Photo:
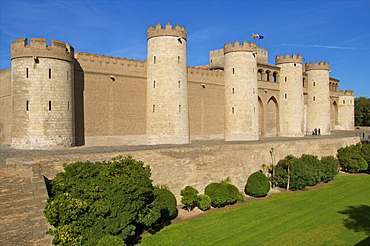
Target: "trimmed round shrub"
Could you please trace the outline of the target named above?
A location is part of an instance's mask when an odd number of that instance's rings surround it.
[[[161,213],[161,219],[164,220],[169,220],[174,218],[177,214],[177,201],[173,193],[167,189],[163,188],[155,187],[154,192],[155,197],[155,201],[156,203],[160,203]]]
[[[203,211],[205,211],[211,208],[211,199],[208,195],[204,195],[202,194],[197,196],[197,200],[198,208]]]
[[[227,189],[229,194],[227,202],[228,204],[232,204],[236,203],[240,195],[240,192],[236,186],[231,184],[224,184],[224,185]]]
[[[215,207],[221,207],[226,205],[228,201],[229,197],[229,192],[227,188],[223,184],[219,183],[212,183],[208,185],[207,185],[204,193],[210,197],[211,198],[212,206]]]
[[[186,186],[182,191],[181,189],[181,193],[180,193],[182,197],[181,199],[181,203],[189,210],[189,209],[193,209],[196,206],[197,196],[199,192],[194,188],[190,186]]]
[[[251,174],[248,179],[245,188],[245,193],[248,195],[255,197],[263,197],[267,195],[270,189],[270,183],[268,179],[263,173],[259,172],[254,172],[256,173]]]
[[[350,172],[351,173],[355,173],[369,169],[368,168],[368,164],[364,158],[363,157],[364,153],[362,152],[361,147],[360,145],[352,145],[342,148],[338,149],[337,154],[340,165],[344,171]]]

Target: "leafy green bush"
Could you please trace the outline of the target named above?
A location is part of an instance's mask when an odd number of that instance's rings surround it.
[[[106,245],[113,246],[124,246],[126,245],[119,237],[111,235],[106,235],[98,241],[97,246],[108,246]]]
[[[207,185],[204,193],[210,197],[211,198],[212,206],[215,207],[220,207],[225,206],[228,202],[229,196],[229,192],[227,188],[223,184],[219,183],[212,183],[208,185]]]
[[[245,193],[248,195],[255,197],[263,197],[267,195],[270,189],[270,183],[268,179],[263,173],[259,172],[255,172],[250,175],[247,181],[245,188]]]
[[[227,188],[229,196],[228,194],[227,204],[233,204],[237,202],[240,197],[240,192],[238,188],[234,185],[230,184],[222,184]]]
[[[363,157],[364,153],[361,148],[361,145],[352,145],[350,146],[344,147],[337,150],[337,155],[340,165],[344,171],[350,172],[351,173],[355,173],[369,169],[368,168],[368,164],[364,158]]]
[[[200,210],[205,211],[211,208],[211,198],[207,195],[201,194],[197,196],[197,205]]]
[[[160,202],[155,202],[154,188],[150,179],[150,167],[129,157],[122,159],[117,158],[110,162],[76,162],[64,166],[64,172],[58,173],[51,183],[51,198],[49,198],[44,213],[49,222],[56,229],[49,229],[48,234],[54,236],[53,243],[63,245],[95,245],[106,236],[113,235],[122,241],[133,235],[138,225],[150,226],[156,222],[161,216]]]
[[[323,174],[322,181],[324,182],[328,182],[334,179],[334,177],[338,174],[339,170],[339,162],[337,159],[332,156],[321,157],[321,161],[323,168]]]
[[[160,210],[161,214],[161,219],[165,221],[171,220],[172,219],[176,216],[177,212],[177,202],[175,197],[173,193],[166,188],[155,187],[154,192],[155,198],[155,202],[158,203],[157,206]]]
[[[317,156],[313,155],[311,155],[303,154],[300,159],[302,160],[304,164],[304,168],[306,169],[307,173],[306,180],[307,178],[306,186],[313,186],[323,181],[324,176],[323,171],[323,167],[322,163],[318,158]]]
[[[199,192],[194,188],[190,186],[186,186],[180,193],[182,197],[181,199],[181,203],[183,204],[185,208],[189,210],[193,209],[196,205],[197,200],[197,196]]]

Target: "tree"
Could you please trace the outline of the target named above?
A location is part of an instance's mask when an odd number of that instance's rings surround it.
[[[358,126],[370,126],[370,98],[362,97],[358,97],[360,98],[355,98],[355,125]]]
[[[107,240],[115,241],[119,238],[122,242],[135,233],[135,229],[140,225],[150,226],[160,219],[163,206],[162,202],[155,202],[156,197],[150,176],[150,166],[145,166],[140,162],[128,157],[123,159],[116,158],[115,160],[107,162],[77,162],[65,165],[64,172],[58,173],[51,183],[51,198],[49,198],[44,213],[49,222],[56,229],[49,229],[48,234],[54,236],[53,243],[57,245],[96,245]]]

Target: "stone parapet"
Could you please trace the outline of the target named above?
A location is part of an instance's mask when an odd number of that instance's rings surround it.
[[[49,58],[58,59],[70,62],[73,62],[74,58],[74,50],[72,46],[61,41],[52,40],[52,46],[47,46],[46,39],[42,38],[31,38],[30,46],[27,43],[27,38],[21,38],[12,42],[11,47],[11,58],[12,60],[16,58],[34,57],[35,61],[40,57],[45,58]]]
[[[238,51],[245,52],[256,52],[257,55],[257,48],[256,44],[252,42],[248,43],[249,42],[245,41],[241,44],[240,45],[239,41],[236,41],[233,45],[232,42],[230,42],[224,45],[224,54],[226,54],[232,52],[240,52]]]
[[[287,56],[281,55],[275,57],[275,61],[276,65],[284,63],[302,63],[302,57],[303,56],[294,54],[291,56],[288,54],[285,55]]]
[[[306,71],[313,70],[328,70],[330,69],[330,65],[329,62],[321,62],[321,60],[318,64],[318,62],[311,63],[313,62],[307,63],[305,65],[305,69]]]
[[[159,22],[156,26],[157,27],[151,26],[149,27],[147,31],[147,39],[149,39],[153,37],[166,36],[172,36],[182,38],[186,40],[187,38],[186,29],[183,27],[181,27],[177,24],[173,29],[172,26],[170,23],[166,24],[165,28],[162,28],[162,26]]]

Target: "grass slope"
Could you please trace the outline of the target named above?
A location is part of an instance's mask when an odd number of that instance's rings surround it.
[[[369,242],[370,228],[370,176],[358,176],[346,175],[336,178],[336,182],[316,190],[312,190],[296,194],[286,193],[275,194],[269,199],[251,202],[232,210],[219,212],[178,223],[165,228],[153,235],[144,236],[140,245],[239,245],[311,245],[354,245],[362,241]]]

